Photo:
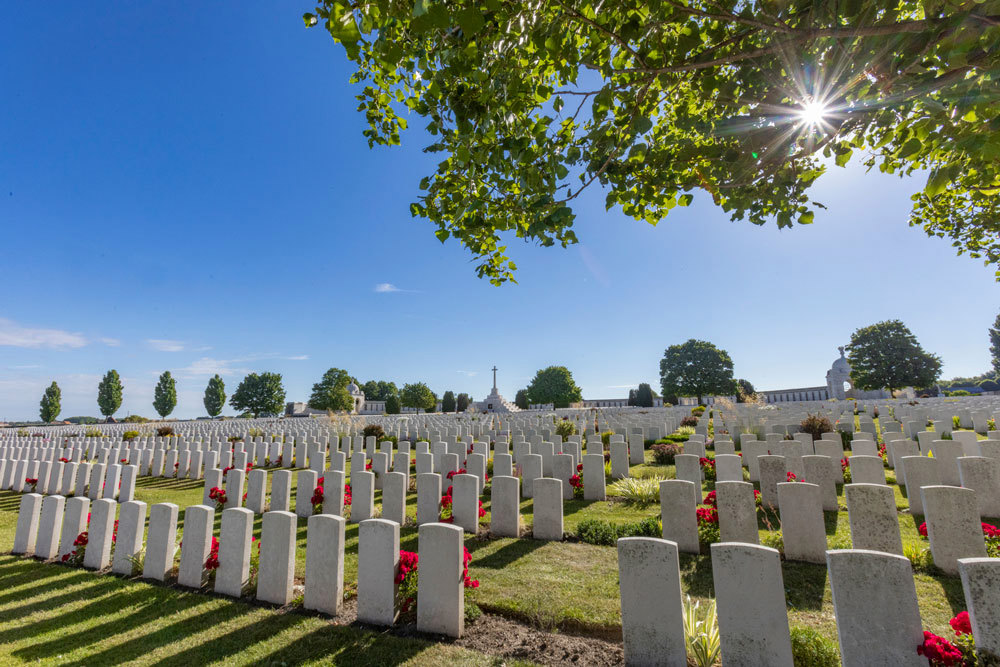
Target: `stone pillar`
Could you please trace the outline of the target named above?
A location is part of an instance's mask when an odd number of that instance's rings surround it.
[[[604,461],[603,455],[595,454],[588,454],[583,457],[583,467],[584,499],[589,500],[606,500],[606,483]]]
[[[776,508],[778,504],[777,491],[777,484],[787,481],[787,474],[784,456],[765,455],[758,458],[761,497],[763,505]]]
[[[901,555],[903,551],[893,490],[886,485],[858,484],[845,484],[845,495],[848,509],[850,530],[853,548],[860,550],[869,550]]]
[[[232,468],[226,474],[225,484],[226,498],[225,509],[234,508],[242,506],[242,499],[246,474],[244,469],[238,468]]]
[[[958,559],[986,557],[987,553],[979,515],[975,492],[970,489],[948,486],[923,486],[921,491],[931,551],[935,565],[946,573],[953,575],[959,574]]]
[[[820,487],[815,484],[800,482],[786,482],[778,484],[778,494],[785,559],[824,564],[827,545]]]
[[[533,539],[559,541],[563,540],[563,512],[562,481],[549,478],[542,478],[534,480],[533,525]]]
[[[572,500],[574,497],[574,489],[569,482],[570,478],[576,473],[572,455],[566,454],[556,454],[553,458],[553,477],[563,482],[563,500]]]
[[[345,481],[345,473],[341,470],[337,470],[329,469],[324,476],[324,491],[323,514],[333,515],[343,517],[344,513]]]
[[[525,454],[520,463],[522,467],[522,491],[525,498],[533,498],[534,486],[535,481],[542,478],[542,456],[535,454]]]
[[[1000,460],[984,457],[960,457],[958,461],[961,484],[964,488],[972,489],[976,495],[978,510],[981,517],[1000,517]]]
[[[478,513],[478,478],[472,475],[464,474],[454,475],[452,481],[452,508],[454,525],[458,526],[467,532],[474,534],[478,533],[478,524],[479,520]]]
[[[463,559],[464,533],[459,526],[440,523],[428,523],[420,526],[418,534],[419,564],[417,622],[418,631],[460,638],[464,629],[464,600]]]
[[[318,474],[312,470],[300,470],[297,474],[297,484],[296,493],[295,514],[299,517],[306,518],[312,515],[313,511],[311,500],[317,486]]]
[[[340,516],[335,516],[325,513],[309,517],[307,525],[306,571],[304,598],[304,608],[336,616],[340,611],[343,599],[345,529],[346,521]]]
[[[441,486],[441,475],[434,473],[417,473],[417,525],[436,522],[440,521],[440,507],[442,491]]]
[[[901,458],[908,456],[919,456],[920,452],[917,443],[911,440],[893,440],[888,442],[887,446],[887,450],[892,467],[897,471],[901,470],[902,463]],[[897,473],[897,480],[902,482],[901,476]]]
[[[246,508],[250,510],[253,514],[262,514],[265,508],[266,496],[267,470],[262,469],[252,469],[247,476],[247,487]]]
[[[623,442],[612,442],[610,445],[611,475],[613,479],[620,479],[629,477],[629,464],[628,445]]]
[[[629,448],[629,465],[637,465],[645,463],[645,455],[644,440],[641,434],[630,437],[628,446]]]
[[[513,476],[494,476],[491,488],[491,523],[490,530],[494,535],[502,537],[518,537],[520,525],[520,480]]]
[[[213,533],[215,509],[206,505],[194,505],[186,508],[184,515],[184,528],[182,540],[181,555],[177,584],[193,588],[201,588],[204,575],[204,564],[211,550]]]
[[[725,481],[716,483],[716,494],[721,540],[725,542],[739,542],[753,544],[759,544],[759,539],[753,486],[750,482],[734,481]]]
[[[660,481],[660,494],[662,533],[663,539],[676,543],[679,550],[686,553],[699,554],[700,550],[696,512],[696,504],[692,499],[693,494],[698,492],[693,482],[677,479]]]
[[[721,455],[717,453],[715,458],[717,481],[724,482],[743,482],[741,457],[734,455]]]
[[[43,498],[41,507],[39,527],[37,533],[35,549],[35,556],[44,560],[55,558],[58,554],[58,549],[65,507],[65,497],[60,495],[51,495]]]
[[[395,598],[397,586],[395,579],[399,564],[399,525],[394,522],[381,519],[367,519],[359,525],[357,617],[359,621],[375,625],[390,626],[395,622],[396,617]]]
[[[493,472],[494,478],[501,476],[508,477],[513,476],[513,459],[511,455],[507,454],[495,454]]]
[[[727,664],[744,665],[793,666],[792,654],[779,551],[756,545],[723,542],[711,545],[711,560],[716,597],[722,654],[726,656]]]
[[[958,561],[965,599],[971,623],[974,641],[977,649],[988,651],[995,655],[1000,655],[1000,558],[966,558]]]
[[[487,459],[483,454],[474,452],[474,453],[467,455],[466,464],[467,473],[476,477],[478,481],[478,486],[477,495],[481,495],[485,486],[485,482],[487,466]]]
[[[701,503],[702,475],[698,456],[691,454],[682,454],[675,457],[676,479],[692,482],[692,497],[695,504]]]
[[[88,542],[84,557],[83,566],[90,569],[100,570],[106,568],[110,563],[111,548],[113,543],[113,536],[115,516],[117,505],[113,499],[103,498],[92,502],[90,521],[88,527]]]
[[[382,513],[382,518],[393,521],[402,526],[406,524],[406,474],[402,472],[387,472],[383,474]]]
[[[88,497],[93,501],[102,497],[104,476],[106,465],[102,463],[92,464],[90,471],[90,476],[89,485],[87,493]]]
[[[292,472],[289,470],[278,470],[273,472],[272,476],[270,498],[270,511],[289,511],[290,507],[290,494],[292,479]]]
[[[916,649],[924,640],[910,561],[903,556],[874,551],[853,549],[827,551],[827,562],[843,667],[866,667],[870,665],[927,665],[927,659],[918,655]]]
[[[941,479],[939,469],[939,463],[936,459],[924,456],[914,455],[916,456],[906,456],[901,458],[901,465],[909,507],[911,515],[922,516],[924,512],[920,488],[924,486],[941,485]]]
[[[838,511],[839,507],[836,484],[834,479],[830,473],[830,458],[822,455],[808,455],[803,457],[806,481],[818,486],[822,511]]]
[[[957,459],[965,455],[964,448],[961,442],[950,440],[933,440],[932,445],[933,456],[941,463],[939,467],[943,485],[958,486],[960,482],[958,464]]]
[[[646,537],[619,538],[617,544],[624,652],[626,665],[660,665],[683,667],[687,665],[677,544],[666,540]],[[682,489],[682,495],[687,494],[687,489]]]
[[[60,489],[63,495],[68,496],[74,495],[75,491],[75,481],[79,464],[75,462],[70,462],[64,465],[62,477],[60,484]],[[9,461],[7,467],[12,467],[15,462]],[[4,485],[3,488],[10,488]]]
[[[131,576],[134,568],[132,559],[142,551],[147,506],[145,502],[132,500],[124,502],[119,505],[119,525],[112,563],[112,573]],[[126,466],[131,469],[136,466]]]
[[[219,564],[216,574],[214,592],[237,598],[241,596],[244,586],[248,584],[254,520],[254,512],[248,508],[230,508],[222,511],[218,555]]]
[[[172,503],[161,503],[151,506],[145,558],[142,578],[164,581],[172,571],[176,546],[176,532],[178,512],[178,506]]]
[[[90,499],[85,497],[73,497],[66,500],[58,554],[59,558],[74,551],[74,542],[79,534],[87,530],[87,518],[90,512]]]
[[[118,493],[118,499],[119,503],[123,503],[133,501],[135,496],[135,486],[139,468],[135,465],[126,465],[121,467],[121,478],[120,487]]]
[[[292,590],[295,562],[297,519],[296,515],[290,512],[278,511],[271,511],[263,514],[260,554],[256,598],[261,601],[281,605],[288,604],[292,598]]]
[[[374,517],[374,492],[375,474],[366,471],[356,473],[352,478],[352,502],[351,523],[359,523]]]

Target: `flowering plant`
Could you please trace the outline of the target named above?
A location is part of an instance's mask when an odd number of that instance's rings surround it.
[[[698,526],[699,541],[705,544],[710,544],[719,542],[721,538],[719,526],[719,517],[717,509],[713,506],[707,507],[700,507],[696,509],[696,513]]]
[[[315,488],[311,498],[311,502],[314,514],[321,514],[323,510],[324,494],[324,477],[320,477],[317,481],[317,485]]]
[[[209,493],[209,498],[215,501],[217,510],[222,511],[226,505],[227,499],[226,491],[224,489],[217,487],[213,487]]]
[[[786,473],[786,481],[789,482],[797,482],[802,481],[804,480],[799,480],[795,474],[794,473],[790,471]]]
[[[699,461],[706,480],[712,481],[716,480],[716,468],[714,459],[702,457]]]
[[[969,667],[978,664],[969,615],[967,611],[962,611],[948,622],[957,636],[954,642],[928,631],[924,631],[924,641],[917,647],[917,653],[927,658],[932,667]]]
[[[995,558],[1000,557],[1000,528],[988,523],[981,522],[981,526],[983,533],[988,557]],[[928,531],[926,521],[918,526],[918,533],[923,537],[928,537]]]
[[[397,585],[397,600],[401,613],[406,613],[415,609],[417,600],[417,582],[419,557],[417,553],[400,550],[399,555],[400,559],[398,570],[394,580]]]
[[[60,462],[67,463],[71,460],[65,457],[62,457],[58,459]]]
[[[451,481],[456,474],[467,474],[467,470],[465,468],[461,468],[457,470],[450,471],[446,474],[446,478]]]
[[[70,565],[77,566],[82,566],[86,549],[89,539],[88,532],[84,531],[79,534],[73,543],[74,549],[69,553],[63,555],[61,561]]]
[[[346,507],[351,506],[352,502],[352,490],[350,484],[345,484],[344,493],[344,506]]]
[[[848,483],[848,484],[852,482],[852,476],[850,468],[850,464],[849,459],[845,457],[846,458],[841,459],[842,475],[843,473],[844,483]]]
[[[569,478],[569,484],[573,487],[574,497],[579,498],[583,497],[583,482],[579,474],[575,474]]]
[[[32,493],[36,492],[38,480],[38,478],[34,478],[26,477],[25,480],[25,484],[30,485]]]
[[[441,498],[441,505],[440,522],[445,523],[454,523],[453,508],[453,487],[449,486]],[[481,498],[478,502],[478,515],[480,519],[484,518],[486,514]]]

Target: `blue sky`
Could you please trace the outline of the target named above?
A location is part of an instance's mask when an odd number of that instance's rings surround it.
[[[980,373],[989,367],[987,333],[1000,301],[992,270],[907,225],[910,194],[923,183],[839,168],[822,178],[813,195],[828,205],[811,226],[782,231],[731,222],[702,195],[655,227],[603,210],[603,193],[593,192],[577,206],[579,246],[548,250],[511,242],[520,284],[497,288],[476,278],[471,258],[456,243],[439,244],[429,223],[411,218],[407,210],[430,163],[420,150],[425,140],[415,120],[401,148],[368,150],[342,49],[318,29],[306,32],[299,17],[309,4],[250,2],[211,5],[179,2],[60,6],[14,3],[0,28],[0,152],[0,419],[36,418],[42,389],[55,378],[63,388],[63,415],[96,414],[96,383],[107,368],[117,368],[126,383],[122,414],[150,414],[156,375],[169,368],[179,380],[178,417],[203,415],[201,396],[211,373],[222,372],[230,392],[247,371],[282,372],[290,400],[305,400],[312,384],[330,365],[345,368],[360,379],[423,380],[439,394],[448,389],[482,398],[490,389],[490,366],[499,366],[499,390],[510,398],[541,366],[568,365],[588,398],[624,396],[637,382],[658,383],[658,362],[666,346],[694,337],[712,341],[731,352],[737,374],[763,389],[817,385],[854,328],[895,317],[908,323],[925,348],[943,356],[945,377]]]

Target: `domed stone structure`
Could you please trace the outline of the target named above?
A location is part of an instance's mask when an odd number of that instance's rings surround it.
[[[361,412],[363,407],[365,404],[365,395],[359,386],[353,382],[348,385],[347,390],[354,402],[354,408],[353,412],[356,414]]]
[[[834,361],[830,369],[826,375],[827,386],[830,397],[839,400],[843,400],[847,398],[848,392],[852,392],[854,388],[850,377],[851,371],[851,367],[845,356],[845,347],[842,346],[838,348],[840,353],[840,357]]]

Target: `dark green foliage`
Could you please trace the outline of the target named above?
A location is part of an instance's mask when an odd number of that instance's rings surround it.
[[[747,380],[741,378],[736,381],[736,387],[737,403],[744,403],[749,399],[754,397],[756,393],[754,386]]]
[[[212,417],[217,417],[221,412],[225,405],[226,400],[225,385],[223,379],[217,374],[208,381],[205,392],[203,402],[208,415]]]
[[[400,398],[399,398],[398,394],[392,394],[385,400],[385,410],[386,414],[399,414],[401,410]]]
[[[528,399],[527,390],[523,389],[518,390],[515,396],[515,405],[523,410],[527,410],[529,407],[529,403]]]
[[[254,418],[262,416],[277,416],[283,412],[285,400],[285,391],[283,387],[281,374],[265,372],[259,374],[253,372],[244,378],[230,399],[230,404],[236,411],[250,413]]]
[[[698,418],[692,415],[681,418],[680,426],[685,427],[693,427],[697,426],[698,422]]]
[[[437,398],[427,385],[422,382],[418,382],[404,385],[400,396],[403,407],[417,408],[432,412],[436,406]]]
[[[1000,391],[1000,382],[992,379],[988,379],[990,380],[985,380],[980,383],[979,386],[983,391],[989,392]]]
[[[40,402],[40,416],[41,420],[47,423],[53,422],[58,416],[61,410],[61,391],[56,382],[54,380],[45,391]]]
[[[119,375],[115,369],[108,371],[99,384],[97,401],[101,413],[106,417],[113,415],[121,406],[123,394],[123,387]]]
[[[568,420],[563,420],[556,423],[555,433],[564,439],[577,433],[576,424]]]
[[[651,446],[655,462],[661,465],[670,465],[674,464],[676,455],[683,453],[683,449],[680,445],[671,443],[656,443]]]
[[[365,396],[366,400],[377,401],[387,401],[390,395],[398,394],[398,389],[394,382],[380,381],[371,380],[365,383],[361,388]]]
[[[792,626],[790,633],[791,639],[794,667],[840,667],[840,658],[838,646],[835,642],[822,636],[819,632],[812,628],[804,626]]]
[[[162,419],[172,412],[176,406],[177,402],[176,382],[168,370],[163,372],[154,390],[154,395],[153,406]]]
[[[582,401],[582,393],[579,387],[575,384],[571,373],[565,366],[550,366],[538,371],[526,389],[528,404],[553,404],[555,408],[567,408],[571,403]]]
[[[308,402],[309,407],[316,410],[353,412],[355,408],[354,400],[347,388],[353,380],[346,370],[335,368],[330,368],[324,374],[320,382],[313,385],[312,393]]]
[[[652,407],[653,405],[654,393],[648,383],[640,383],[636,391],[635,405],[639,407]]]
[[[735,393],[735,383],[733,379],[733,362],[727,352],[708,342],[691,339],[682,344],[670,346],[665,352],[660,364],[661,388],[663,395],[696,396],[700,402],[705,395],[729,395]]]
[[[862,390],[887,389],[891,391],[908,386],[925,387],[934,383],[940,375],[941,361],[938,356],[924,351],[910,330],[900,320],[889,320],[858,329],[852,334],[851,341],[847,347],[853,385]]]
[[[627,406],[638,406],[637,399],[637,395],[638,393],[636,389],[630,389],[627,401]]]
[[[449,413],[456,411],[456,401],[454,391],[447,390],[443,395],[442,400],[442,412]]]
[[[64,421],[74,424],[88,425],[89,424],[96,424],[100,422],[97,418],[88,416],[73,416],[71,417],[67,417]]]
[[[147,423],[151,420],[143,416],[139,415],[129,415],[122,420],[120,420],[124,423]]]
[[[166,437],[175,435],[174,429],[170,426],[162,426],[157,428],[156,432],[158,437]]]
[[[830,419],[824,416],[809,414],[806,418],[801,421],[799,428],[800,432],[809,433],[812,437],[814,441],[820,440],[823,433],[834,432],[834,428]]]
[[[457,395],[456,404],[456,408],[457,412],[462,413],[467,411],[471,401],[470,396],[466,393],[461,393]]]
[[[640,521],[624,523],[612,523],[608,521],[597,519],[584,520],[577,525],[576,536],[583,542],[598,545],[614,546],[619,538],[640,536],[653,537],[662,537],[662,528],[657,517],[648,517]]]
[[[362,434],[365,438],[370,437],[374,437],[381,442],[385,437],[385,432],[382,426],[377,424],[369,424],[364,427]]]
[[[990,349],[993,369],[994,373],[1000,376],[1000,314],[998,314],[993,326],[988,330],[990,342]]]

